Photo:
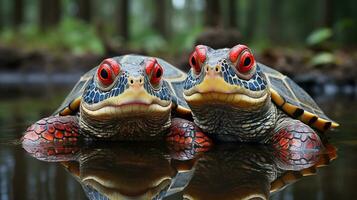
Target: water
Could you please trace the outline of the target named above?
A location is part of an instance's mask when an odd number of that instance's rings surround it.
[[[108,192],[108,196],[130,195],[128,196],[161,195],[170,186],[172,195],[167,199],[182,199],[182,196],[206,199],[230,199],[251,193],[265,195],[269,192],[270,182],[274,180],[276,185],[284,178],[293,182],[280,191],[271,194],[271,199],[351,199],[356,197],[357,193],[355,184],[357,179],[357,158],[355,154],[357,150],[357,112],[357,103],[355,99],[344,97],[336,97],[331,99],[317,98],[322,108],[332,118],[339,122],[342,126],[335,132],[329,133],[331,144],[338,148],[338,158],[330,162],[327,154],[317,155],[316,162],[328,164],[327,166],[317,168],[317,174],[301,178],[302,169],[296,169],[294,173],[288,174],[278,166],[276,152],[266,147],[249,146],[245,145],[236,146],[224,145],[217,146],[212,150],[189,161],[176,161],[172,159],[173,153],[165,145],[136,143],[132,144],[102,144],[74,149],[75,156],[62,163],[40,161],[24,151],[19,143],[18,139],[27,126],[39,119],[48,115],[59,105],[66,92],[53,91],[44,96],[37,93],[26,92],[4,95],[0,101],[0,199],[87,199],[85,191],[93,197],[100,197],[100,193],[92,192],[94,187],[97,191]],[[308,170],[313,170],[315,162],[311,160]],[[81,183],[91,187],[82,187]]]

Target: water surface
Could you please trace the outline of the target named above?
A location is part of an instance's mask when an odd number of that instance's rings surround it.
[[[21,135],[28,125],[43,117],[50,115],[60,103],[64,97],[65,92],[51,92],[44,95],[24,91],[1,98],[0,103],[0,199],[87,199],[84,190],[87,190],[70,170],[66,169],[69,165],[61,163],[39,161],[28,154],[24,151],[18,141]],[[301,178],[294,183],[287,186],[282,190],[272,194],[271,199],[351,199],[356,197],[357,193],[356,187],[357,179],[357,158],[355,154],[357,150],[357,124],[357,104],[356,100],[350,97],[338,97],[329,99],[321,98],[318,103],[329,116],[339,122],[342,126],[335,132],[329,133],[331,143],[338,148],[338,158],[325,167],[318,168],[316,175]],[[146,174],[136,173],[139,176],[122,183],[127,186],[128,191],[134,192],[144,186],[145,180],[155,177],[160,181],[159,176],[172,177],[176,169],[170,161],[170,152],[164,147],[152,147],[153,151],[145,153],[130,151],[130,148],[116,150],[115,148],[101,147],[95,147],[103,152],[123,152],[134,153],[130,158],[134,158],[139,155],[143,162],[141,172],[147,170]],[[238,177],[230,176],[236,181],[230,182],[223,178],[232,174],[232,168],[226,167],[234,162],[238,166],[245,151],[248,156],[251,151],[244,146],[234,150],[223,150],[227,147],[223,147],[211,151],[205,155],[204,160],[209,160],[207,166],[211,166],[218,171],[222,178],[209,177],[206,181],[215,181],[216,186],[223,186],[213,194],[224,194],[228,189],[234,183],[237,188],[243,188],[244,183],[237,183]],[[204,191],[204,187],[198,187],[203,175],[210,174],[202,169],[203,163],[188,162],[178,166],[190,166],[195,168],[195,174],[184,193],[189,194],[195,194]],[[110,163],[110,159],[115,160],[122,166],[130,166],[134,163],[141,163],[128,159],[127,163],[123,162],[123,157],[117,157],[94,161],[99,164],[89,166],[109,167],[105,165]],[[173,195],[169,199],[182,199],[182,192],[177,195]],[[99,169],[83,168],[88,172]],[[146,160],[152,161],[151,165],[147,165]],[[115,174],[122,179],[124,174]],[[235,197],[239,194],[227,194]],[[86,151],[80,155],[90,154]],[[153,177],[149,176],[150,172],[154,173]],[[129,170],[126,174],[134,172]],[[207,183],[207,189],[211,185]],[[133,183],[144,183],[142,185]],[[258,169],[262,171],[265,175],[264,170]],[[255,167],[247,167],[251,169]]]

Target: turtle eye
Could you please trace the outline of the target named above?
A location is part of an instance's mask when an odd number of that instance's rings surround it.
[[[146,65],[145,70],[147,74],[150,78],[150,83],[153,85],[158,85],[160,82],[163,75],[163,69],[160,64],[159,64],[155,58],[150,58],[146,63]]]
[[[242,74],[249,74],[254,67],[255,65],[255,60],[253,55],[248,47],[244,45],[236,45],[236,46],[232,48],[229,54],[230,61],[235,64],[235,66],[238,72]],[[250,77],[245,77],[248,78]]]
[[[163,74],[163,70],[161,66],[157,63],[154,67],[152,75],[150,80],[151,84],[156,85],[158,85],[159,84]]]
[[[198,75],[201,71],[201,67],[202,63],[204,63],[206,59],[206,55],[207,49],[205,46],[201,45],[197,45],[195,48],[195,50],[191,55],[189,59],[189,63],[195,74]]]
[[[254,58],[252,54],[251,54],[249,50],[245,51],[244,51],[240,57],[239,61],[236,68],[237,68],[238,71],[245,74],[251,71],[254,65]]]
[[[105,59],[100,65],[97,71],[97,75],[98,79],[103,86],[107,86],[111,85],[114,81],[116,76],[118,75],[120,70],[120,66],[115,60],[111,59]]]
[[[201,68],[197,59],[197,53],[195,52],[193,52],[190,57],[189,59],[189,63],[191,67],[196,75],[200,73],[201,72]]]

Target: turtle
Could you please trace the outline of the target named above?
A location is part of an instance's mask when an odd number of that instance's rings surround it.
[[[267,66],[256,61],[251,50],[245,45],[239,44],[231,48],[214,49],[204,45],[197,45],[189,57],[190,70],[184,83],[184,89],[183,96],[191,110],[195,124],[205,133],[216,141],[247,142],[273,144],[280,148],[288,148],[292,150],[299,150],[323,148],[320,135],[331,128],[335,128],[340,125],[327,117],[311,97],[290,78]]]
[[[160,58],[132,54],[105,59],[97,66],[83,75],[53,115],[38,121],[27,129],[22,139],[23,144],[56,143],[76,143],[78,139],[95,140],[126,140],[145,141],[163,138],[173,128],[167,139],[172,142],[177,141],[181,144],[187,144],[187,142],[196,142],[191,138],[200,138],[199,142],[209,142],[204,135],[187,120],[173,117],[189,117],[190,112],[183,96],[183,83],[187,74]]]

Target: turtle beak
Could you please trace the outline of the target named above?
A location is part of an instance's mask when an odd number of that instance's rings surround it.
[[[189,89],[184,91],[184,97],[189,105],[202,105],[202,103],[213,103],[215,104],[220,103],[228,105],[233,105],[240,108],[253,108],[260,107],[265,104],[268,95],[267,91],[251,91],[245,88],[240,85],[231,84],[225,81],[222,74],[221,66],[212,66],[206,65],[204,68],[204,76],[202,82],[193,87]]]
[[[202,82],[190,90],[189,91],[185,91],[185,94],[188,95],[195,93],[225,93],[227,94],[234,93],[236,89],[236,87],[232,85],[225,82],[222,76],[221,66],[217,65],[213,66],[207,65],[203,67],[204,71],[204,78]]]

